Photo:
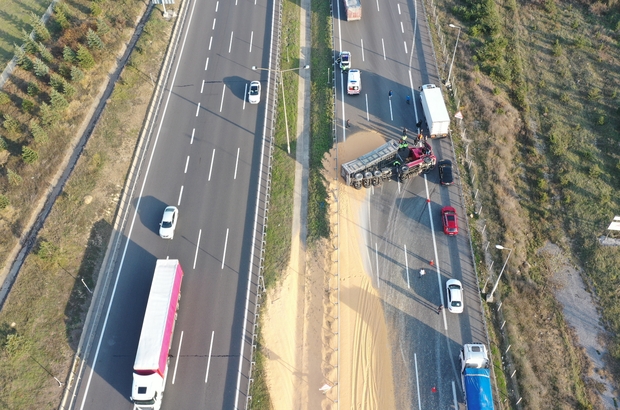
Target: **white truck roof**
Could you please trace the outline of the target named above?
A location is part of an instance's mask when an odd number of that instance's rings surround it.
[[[465,344],[461,353],[462,368],[487,368],[489,365],[489,361],[487,352],[485,344],[476,343],[474,344]]]

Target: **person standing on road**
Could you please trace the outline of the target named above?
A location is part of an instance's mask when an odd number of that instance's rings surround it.
[[[426,273],[424,269],[420,269],[419,276],[421,279]]]
[[[409,104],[410,104],[410,97],[408,94],[406,97],[406,103]]]
[[[350,121],[348,118],[346,121],[346,128],[349,128],[350,126]]]

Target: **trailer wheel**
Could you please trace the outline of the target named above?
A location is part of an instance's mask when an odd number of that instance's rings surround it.
[[[360,189],[362,188],[362,182],[357,180],[353,182],[353,187],[359,190]]]

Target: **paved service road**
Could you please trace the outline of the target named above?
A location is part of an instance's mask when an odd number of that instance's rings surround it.
[[[424,176],[416,177],[403,184],[392,182],[366,191],[367,199],[360,226],[367,228],[365,235],[367,254],[365,265],[382,297],[392,346],[397,409],[457,408],[463,399],[458,363],[458,353],[463,343],[487,342],[459,186],[440,187],[437,169]],[[334,19],[336,52],[344,50],[352,52],[352,68],[361,69],[362,91],[359,96],[346,95],[346,76],[336,71],[339,126],[339,140],[346,139],[347,134],[359,130],[372,130],[392,139],[399,139],[405,126],[411,139],[416,133],[416,123],[423,117],[418,88],[427,82],[440,85],[422,2],[406,3],[364,3],[362,21],[347,22],[343,17]],[[445,303],[445,282],[451,278],[461,279],[465,290],[465,310],[461,315],[451,314],[445,309],[438,315],[437,307]],[[461,233],[455,237],[448,237],[442,233],[440,209],[447,204],[457,208]],[[438,160],[447,158],[456,163],[449,138],[430,142]],[[343,15],[342,3],[334,0],[334,9]],[[411,96],[415,104],[406,104],[406,96]],[[419,278],[419,269],[426,269],[426,276]],[[351,128],[344,127],[348,118]]]
[[[266,100],[270,89],[267,71],[252,71],[251,66],[269,67],[273,2],[264,0],[255,2],[200,2],[189,0],[185,6],[188,13],[180,16],[184,21],[150,142],[132,200],[127,223],[101,317],[71,407],[75,409],[131,409],[132,369],[156,259],[170,258],[179,259],[185,273],[179,310],[172,346],[163,409],[222,409],[245,408],[249,351],[256,289],[255,233],[263,229],[256,224],[264,178],[260,178],[263,159]],[[173,241],[158,238],[158,224],[166,205],[179,206],[179,220]],[[251,80],[262,80],[262,102],[256,106],[247,103],[246,88]]]

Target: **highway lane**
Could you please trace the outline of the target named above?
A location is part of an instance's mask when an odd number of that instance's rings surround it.
[[[163,408],[195,408],[214,409],[244,407],[247,384],[247,339],[246,305],[250,272],[255,266],[251,260],[264,128],[265,102],[255,106],[247,104],[245,94],[247,84],[262,75],[249,69],[253,65],[268,66],[272,2],[189,2],[187,17],[163,97],[162,107],[133,200],[118,267],[114,272],[108,297],[109,309],[104,309],[92,350],[83,374],[73,409],[130,409],[132,368],[156,258],[179,258],[185,272],[178,318],[175,331]],[[158,224],[165,205],[178,205],[180,214],[174,241],[164,241],[157,236]],[[269,88],[264,81],[263,99]]]
[[[463,343],[486,341],[479,297],[458,186],[444,187],[439,186],[438,174],[435,170],[426,175],[409,180],[404,185],[394,182],[367,190],[367,200],[362,225],[368,228],[364,238],[367,251],[365,264],[383,298],[392,347],[397,407],[423,409],[456,407],[463,402],[458,365],[458,351]],[[414,135],[416,122],[423,116],[417,88],[422,84],[439,82],[422,2],[390,3],[365,2],[362,21],[348,22],[340,18],[334,21],[336,48],[352,52],[352,67],[362,70],[362,93],[358,96],[346,96],[346,75],[336,72],[337,84],[336,91],[342,128],[338,130],[340,140],[346,139],[348,133],[364,130],[374,130],[387,138],[398,139],[406,126],[410,137]],[[437,315],[438,304],[445,304],[445,281],[450,278],[460,279],[465,289],[465,312],[457,315],[444,311]],[[446,237],[441,229],[440,210],[444,205],[452,205],[458,210],[461,233],[456,238]],[[455,159],[448,139],[430,141],[437,159]],[[406,95],[413,96],[415,104],[406,105]],[[428,273],[420,279],[419,272],[423,267]],[[344,128],[345,119],[350,119],[351,128]],[[394,92],[392,98],[387,97],[390,89]],[[336,1],[333,8],[343,7]]]

